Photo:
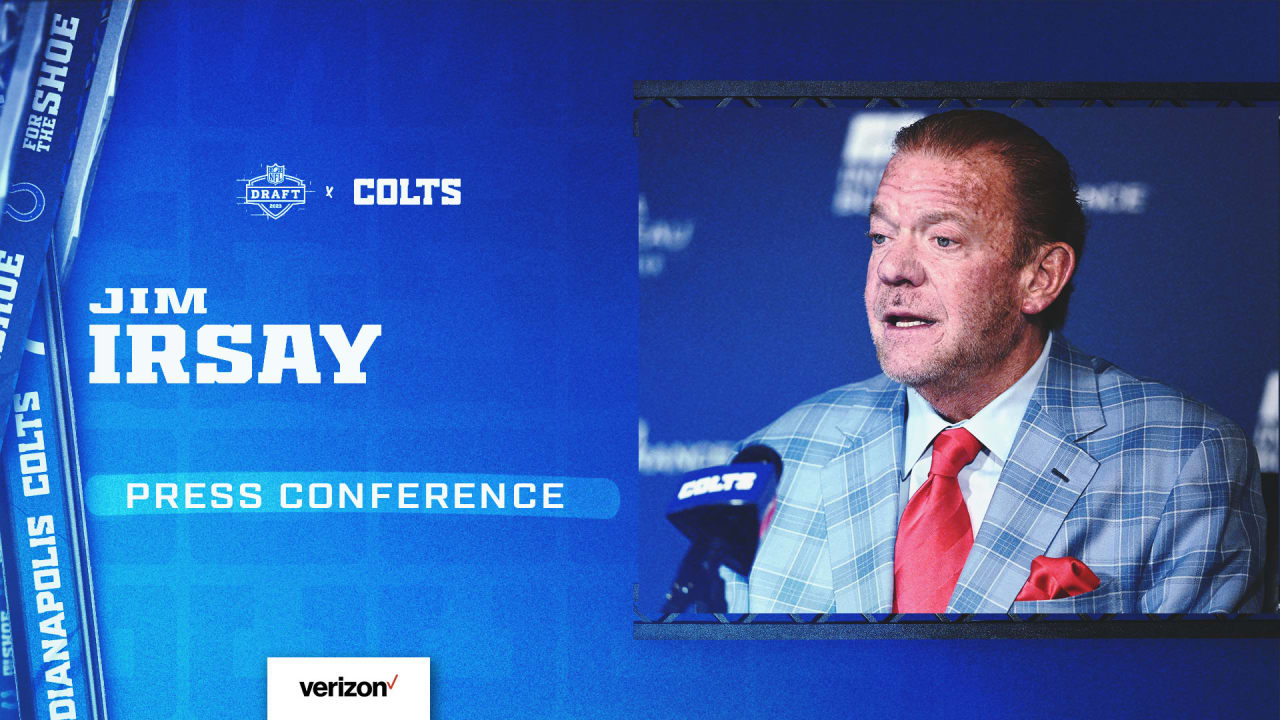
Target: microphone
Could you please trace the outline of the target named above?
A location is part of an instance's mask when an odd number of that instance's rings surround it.
[[[782,469],[781,455],[768,446],[756,444],[744,448],[727,464],[683,474],[677,495],[668,506],[667,518],[693,543],[679,566],[676,578],[666,596],[663,613],[681,613],[691,608],[696,612],[727,612],[723,580],[718,573],[721,564],[744,576],[749,574],[771,510]]]

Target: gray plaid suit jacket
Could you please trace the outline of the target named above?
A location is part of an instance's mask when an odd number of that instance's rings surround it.
[[[1265,519],[1256,453],[1239,426],[1173,388],[1132,376],[1101,359],[1087,356],[1056,334],[1046,364],[948,607],[949,613],[1190,613],[1259,610]],[[883,376],[834,389],[796,407],[741,444],[763,443],[776,449],[784,459],[778,507],[755,560],[749,581],[723,568],[730,612],[888,613],[892,607],[894,546],[901,506],[899,484],[904,481],[905,387]],[[1077,557],[1102,580],[1099,589],[1073,598],[1036,602],[1014,602],[1029,575],[1033,557]]]

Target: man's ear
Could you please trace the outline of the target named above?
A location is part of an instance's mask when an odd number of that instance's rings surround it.
[[[1026,315],[1036,315],[1047,309],[1060,294],[1072,276],[1076,265],[1076,257],[1074,251],[1067,243],[1055,242],[1039,247],[1033,260],[1024,270],[1024,297],[1020,311]]]

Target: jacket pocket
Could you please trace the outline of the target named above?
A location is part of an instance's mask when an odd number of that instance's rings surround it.
[[[1123,598],[1121,594],[1111,592],[1107,582],[1103,581],[1099,587],[1087,593],[1071,597],[1038,601],[1015,601],[1009,612],[1018,615],[1035,614],[1118,613],[1127,611],[1123,606]]]

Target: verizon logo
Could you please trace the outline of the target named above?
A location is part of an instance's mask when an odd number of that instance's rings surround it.
[[[314,657],[310,658],[267,658],[267,720],[430,720],[430,659],[425,657],[405,658]]]
[[[328,696],[341,697],[385,697],[390,689],[393,689],[399,677],[398,672],[390,682],[380,681],[349,681],[340,676],[336,681],[330,681],[326,683],[322,681],[301,681],[299,683],[303,697],[324,697]]]

